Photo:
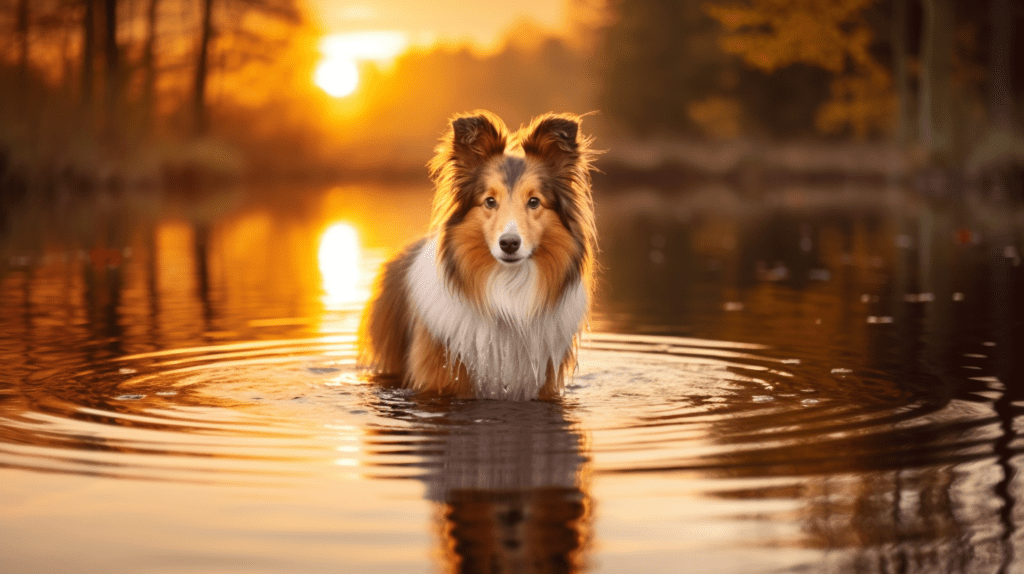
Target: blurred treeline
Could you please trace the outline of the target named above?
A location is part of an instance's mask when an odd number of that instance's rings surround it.
[[[312,85],[321,33],[297,0],[0,0],[0,191],[10,198],[14,179],[61,190],[100,185],[139,184],[182,186],[256,173],[297,176],[356,177],[384,174],[418,176],[449,116],[479,107],[493,110],[514,127],[545,111],[600,112],[587,118],[587,128],[609,152],[603,161],[645,167],[652,153],[717,172],[712,163],[729,154],[752,161],[788,152],[787,169],[805,169],[863,149],[884,150],[872,170],[930,169],[975,172],[1024,165],[1021,113],[1024,103],[1024,5],[1021,0],[790,0],[565,0],[575,19],[568,30],[554,32],[523,22],[512,27],[502,48],[486,54],[454,43],[413,49],[389,64],[360,63],[361,81],[354,95],[335,100]]]
[[[692,2],[624,0],[616,5],[617,17],[608,30],[605,49],[608,65],[605,103],[609,113],[640,132],[669,131],[725,138],[756,134],[773,138],[814,137],[886,139],[915,146],[930,162],[993,161],[998,154],[1024,159],[1024,141],[1020,137],[1020,111],[1024,98],[1024,44],[1024,5],[1018,0],[955,2],[948,0],[722,0]]]
[[[6,176],[7,188],[42,184],[67,188],[152,184],[189,175],[189,166],[202,162],[208,174],[232,177],[244,160],[236,147],[210,136],[217,130],[232,130],[229,114],[219,124],[211,118],[219,108],[229,109],[265,101],[284,88],[285,65],[304,21],[297,0],[0,0],[0,176]],[[274,69],[274,82],[264,81],[265,72]]]

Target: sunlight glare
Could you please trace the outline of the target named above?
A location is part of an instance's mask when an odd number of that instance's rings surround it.
[[[350,224],[338,223],[329,227],[324,233],[321,239],[318,255],[319,266],[322,278],[325,295],[324,301],[329,309],[338,309],[360,303],[366,298],[367,294],[361,287],[360,274],[361,255],[358,234]]]
[[[314,83],[331,96],[340,98],[349,95],[355,91],[359,82],[358,62],[367,60],[387,64],[405,50],[409,42],[408,36],[400,32],[386,31],[364,31],[329,35],[321,40],[320,50],[324,55],[314,74]]]
[[[328,94],[338,98],[346,96],[355,91],[359,80],[358,70],[355,64],[351,60],[329,57],[319,64],[315,72],[314,82]]]
[[[364,60],[382,62],[388,62],[398,56],[407,46],[409,42],[407,35],[403,33],[391,31],[364,31],[329,35],[321,40],[321,50],[325,55],[327,59],[346,59],[352,61]]]

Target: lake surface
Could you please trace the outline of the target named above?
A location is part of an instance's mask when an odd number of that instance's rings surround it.
[[[1021,415],[1024,410],[1024,246],[1020,213],[978,203],[927,203],[896,188],[786,188],[745,199],[729,188],[597,190],[602,266],[592,322],[575,379],[555,402],[429,400],[372,384],[354,370],[355,327],[379,263],[427,229],[428,187],[367,185],[312,189],[271,189],[167,207],[151,198],[99,198],[51,215],[22,214],[8,222],[0,252],[0,572],[701,572],[1024,572]]]

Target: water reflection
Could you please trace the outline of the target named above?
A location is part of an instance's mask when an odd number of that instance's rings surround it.
[[[719,477],[810,476],[778,490],[711,491],[709,495],[752,500],[778,497],[801,502],[800,518],[807,546],[835,552],[816,571],[887,572],[1007,572],[1019,568],[1019,438],[1020,395],[1024,386],[1020,350],[1024,336],[1024,307],[1013,293],[1024,293],[1024,273],[1011,255],[1022,241],[1020,228],[992,213],[965,214],[959,207],[908,203],[871,207],[842,201],[809,207],[806,198],[759,213],[723,200],[721,209],[692,209],[702,198],[626,194],[608,208],[617,214],[617,238],[627,237],[627,243],[612,245],[611,259],[633,269],[612,286],[607,308],[622,311],[606,319],[618,329],[630,329],[619,321],[652,331],[663,329],[733,340],[763,342],[799,361],[795,376],[817,367],[821,383],[835,382],[826,396],[843,397],[843,407],[821,408],[779,409],[780,385],[765,399],[777,406],[760,416],[722,417],[711,434],[734,445],[721,457],[681,458],[663,470],[708,472]],[[709,308],[724,301],[742,301],[737,314],[721,314]],[[627,259],[657,244],[659,257]],[[655,277],[653,282],[629,281],[630,276]],[[674,299],[654,290],[682,294]],[[630,225],[644,233],[623,232]]]
[[[456,401],[428,407],[411,418],[418,421],[416,433],[428,436],[429,440],[415,443],[426,471],[427,498],[437,504],[437,527],[443,569],[452,572],[568,573],[582,571],[586,563],[585,554],[592,533],[593,503],[588,493],[590,472],[584,437],[561,404],[535,402],[510,404],[497,401]],[[391,411],[389,415],[409,419],[409,413]],[[423,425],[423,417],[436,419],[434,424]],[[379,431],[383,437],[396,431]],[[408,437],[408,429],[399,433]]]
[[[179,499],[187,486],[209,485],[201,500],[221,521],[190,549],[235,548],[221,557],[232,566],[265,549],[278,564],[292,564],[299,553],[317,565],[350,569],[356,547],[365,564],[383,566],[388,547],[337,537],[337,556],[323,550],[314,537],[271,552],[259,541],[271,538],[223,500],[279,500],[275,517],[313,533],[373,529],[374,538],[423,535],[407,545],[401,569],[421,571],[432,554],[450,571],[692,571],[1012,572],[1021,569],[1020,440],[1024,371],[1022,232],[1012,214],[880,199],[879,189],[853,197],[840,190],[794,190],[759,202],[742,201],[733,189],[619,191],[598,197],[603,272],[599,279],[593,331],[581,356],[581,371],[560,402],[423,401],[365,382],[351,369],[359,304],[380,262],[422,231],[430,207],[426,190],[332,188],[293,196],[287,206],[257,202],[214,217],[141,217],[83,236],[5,237],[0,245],[0,466],[5,486],[26,505],[17,511],[36,520],[0,523],[0,537],[59,542],[52,511],[29,502],[45,498],[35,485],[41,478],[73,491],[69,484],[84,476],[137,496],[118,496],[104,509],[126,520],[112,524],[99,552],[135,536],[115,524],[135,524],[142,483],[166,483],[159,499]],[[108,570],[140,570],[154,554],[105,552]],[[161,519],[195,530],[187,512],[161,508]],[[0,510],[13,513],[14,497],[0,501]],[[399,516],[378,524],[367,517]]]
[[[347,308],[359,308],[368,297],[368,293],[365,287],[366,282],[362,276],[362,264],[361,249],[357,232],[351,225],[344,223],[335,223],[325,230],[320,240],[318,252],[318,265],[323,283],[325,309],[329,311],[336,311]]]

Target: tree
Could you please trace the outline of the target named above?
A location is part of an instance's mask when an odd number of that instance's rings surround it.
[[[617,18],[608,32],[605,48],[607,67],[605,105],[609,114],[641,132],[664,131],[694,131],[698,128],[689,113],[687,102],[705,100],[720,91],[722,71],[731,68],[728,59],[715,46],[714,38],[718,27],[702,13],[698,2],[670,0],[625,0],[615,5]]]
[[[949,0],[923,0],[924,16],[921,58],[921,72],[919,86],[919,132],[921,141],[932,156],[947,156],[952,150],[952,87],[953,37],[953,8]]]
[[[267,19],[274,24],[283,23],[293,25],[300,23],[301,19],[296,0],[217,0],[201,0],[202,6],[198,46],[194,76],[192,105],[194,135],[200,136],[205,134],[209,128],[207,92],[210,69],[211,44],[215,38],[230,38],[232,46],[230,52],[244,60],[255,58],[265,58],[268,51],[272,51],[274,47],[264,30],[247,28],[246,22],[250,19],[266,23]],[[222,9],[231,16],[223,20],[232,23],[215,31],[215,11]]]
[[[896,103],[890,73],[871,55],[874,33],[863,12],[875,0],[749,0],[743,4],[726,5],[705,4],[706,13],[720,23],[726,31],[719,44],[725,52],[738,55],[748,65],[767,74],[798,63],[823,68],[834,75],[831,87],[831,99],[819,107],[816,124],[823,132],[836,132],[848,126],[858,136],[884,131],[891,125]]]
[[[20,42],[19,67],[23,82],[27,80],[29,55],[29,4],[28,0],[19,0],[17,8],[16,27]]]
[[[193,110],[194,134],[198,136],[204,135],[207,129],[206,100],[206,92],[209,62],[209,47],[211,35],[213,0],[202,0],[202,14],[200,28],[200,36],[195,74],[193,100]]]
[[[142,64],[144,76],[143,80],[142,97],[147,122],[151,127],[155,114],[156,53],[157,26],[160,1],[156,0],[148,0],[146,12],[146,37],[143,49],[143,60]]]
[[[1015,24],[1022,11],[1019,3],[1015,6],[1011,0],[992,0],[989,11],[990,32],[990,43],[989,47],[990,59],[989,75],[990,83],[990,119],[994,128],[1013,129],[1016,116],[1014,103],[1013,84],[1015,37]]]
[[[722,26],[705,12],[705,0],[618,0],[614,4],[602,51],[606,64],[603,108],[617,123],[639,133],[664,133],[706,136],[717,139],[727,139],[742,133],[768,135],[781,138],[802,136],[813,130],[815,111],[828,96],[828,75],[819,68],[799,63],[767,75],[748,66],[719,47]]]
[[[117,29],[118,25],[117,10],[117,0],[103,0],[104,14],[103,22],[104,40],[104,88],[105,120],[108,132],[108,137],[112,137],[117,119],[121,87],[119,53],[117,41]]]
[[[82,104],[87,111],[91,111],[94,94],[95,62],[96,30],[96,12],[95,8],[98,0],[83,0],[84,8],[81,24],[82,28],[83,45],[81,54],[82,58]]]
[[[897,107],[896,140],[904,143],[910,139],[911,129],[910,104],[911,100],[907,59],[907,0],[893,0],[893,19],[891,29],[891,42],[893,54],[893,73],[895,77],[895,86],[897,98]]]

